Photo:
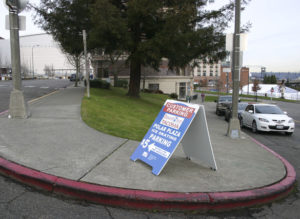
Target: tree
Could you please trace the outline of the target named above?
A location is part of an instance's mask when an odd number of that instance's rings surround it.
[[[217,79],[219,80],[216,80],[216,88],[219,94],[221,92],[223,87],[223,83],[221,79]]]
[[[271,84],[277,84],[277,79],[275,75],[272,75],[271,78]]]
[[[44,69],[45,75],[46,75],[51,78],[52,77],[56,76],[55,75],[54,72],[53,65],[45,65]]]
[[[96,0],[94,5],[91,8],[91,19],[93,27],[90,32],[90,43],[95,47],[100,47],[109,53],[117,49],[122,51],[128,54],[127,62],[130,64],[130,79],[128,95],[134,97],[138,97],[140,92],[141,66],[149,66],[157,70],[163,57],[168,59],[170,68],[180,69],[184,67],[196,58],[209,57],[210,61],[215,61],[224,57],[226,54],[224,50],[225,38],[222,32],[227,25],[228,21],[232,18],[232,4],[225,6],[219,10],[209,12],[203,9],[207,1],[203,0],[191,0],[187,1],[177,0],[172,1],[152,0]]]
[[[61,47],[64,52],[70,56],[72,56],[72,60],[75,61],[76,71],[76,79],[75,86],[77,86],[77,79],[79,78],[80,62],[83,50],[83,46],[82,31],[84,29],[88,31],[90,28],[89,10],[89,6],[94,0],[54,0],[50,1],[46,0],[41,0],[39,6],[30,5],[36,11],[36,15],[38,18],[36,22],[40,27],[53,36],[55,40],[59,42]]]
[[[259,80],[257,79],[256,78],[253,82],[253,84],[252,91],[255,92],[256,96],[255,94],[255,99],[257,103],[257,91],[261,89],[261,87],[259,85]]]

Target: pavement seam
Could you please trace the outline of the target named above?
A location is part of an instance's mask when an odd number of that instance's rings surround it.
[[[126,140],[111,152],[106,156],[102,159],[95,165],[89,170],[79,178],[76,180],[79,181],[82,179],[88,174],[92,171],[103,162],[108,158],[115,152],[119,149],[129,141],[129,139],[126,139]]]

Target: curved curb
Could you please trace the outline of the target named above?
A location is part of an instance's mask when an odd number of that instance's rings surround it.
[[[26,184],[32,186],[51,192],[57,193],[85,200],[101,204],[128,208],[154,210],[197,211],[207,211],[211,210],[218,211],[223,211],[267,203],[283,197],[289,194],[292,190],[296,177],[296,173],[291,164],[282,157],[256,140],[250,137],[250,139],[267,150],[282,161],[286,168],[287,174],[282,180],[272,185],[256,189],[233,192],[210,192],[188,193],[162,192],[138,190],[112,187],[93,184],[71,180],[44,173],[12,162],[0,157],[0,173]]]

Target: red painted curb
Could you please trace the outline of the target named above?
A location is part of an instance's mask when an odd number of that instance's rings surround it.
[[[6,175],[24,183],[33,186],[49,191],[93,202],[112,206],[152,210],[175,210],[179,211],[194,210],[203,211],[212,210],[221,211],[267,203],[285,196],[291,192],[296,178],[296,173],[291,164],[282,157],[256,140],[252,138],[250,139],[264,148],[280,159],[286,167],[287,174],[282,180],[272,185],[261,188],[236,192],[214,192],[204,193],[206,192],[192,193],[160,192],[119,188],[93,184],[71,180],[55,176],[25,167],[10,161],[4,159],[0,157],[0,173]]]
[[[8,111],[9,110],[4,110],[6,111],[0,112],[0,116],[1,116],[7,113]]]

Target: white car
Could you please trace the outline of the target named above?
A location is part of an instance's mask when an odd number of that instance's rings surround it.
[[[249,104],[246,108],[241,115],[240,122],[241,128],[245,126],[251,128],[254,133],[258,131],[266,131],[268,132],[272,131],[279,132],[277,131],[284,132],[288,135],[292,135],[294,131],[295,127],[294,120],[287,115],[287,113],[282,111],[278,106],[270,104]]]

